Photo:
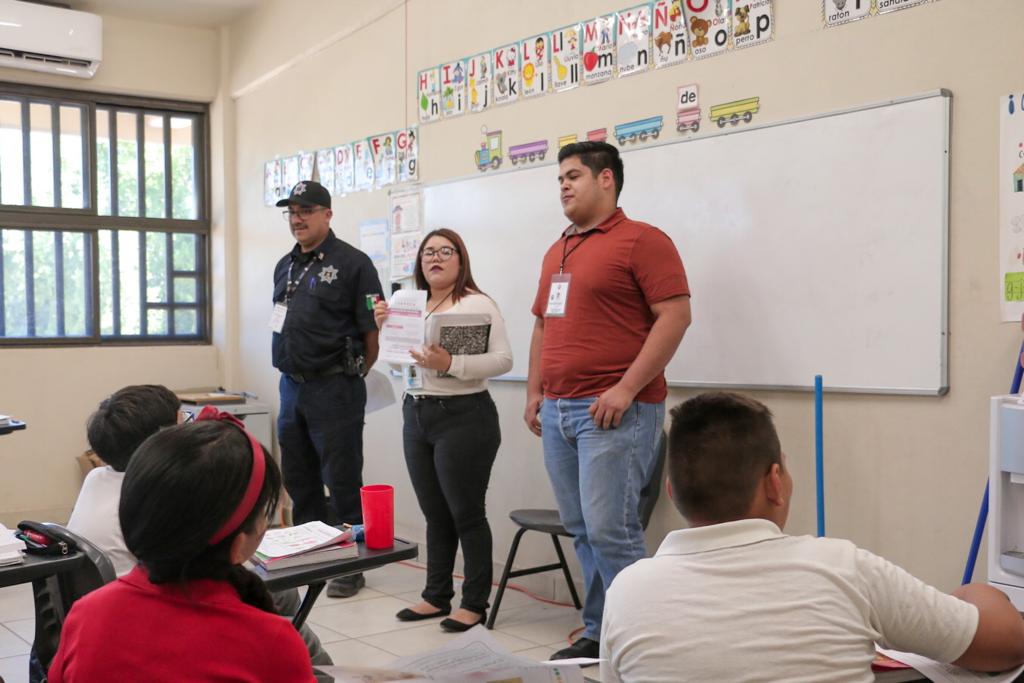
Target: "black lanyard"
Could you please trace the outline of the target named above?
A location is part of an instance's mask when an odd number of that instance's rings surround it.
[[[428,319],[441,305],[447,301],[449,297],[452,297],[454,290],[451,291],[448,295],[434,306],[427,314],[424,319],[424,320]]]
[[[559,274],[563,274],[565,265],[567,258],[594,232],[593,228],[582,235],[580,240],[567,252],[566,250],[568,246],[568,238],[575,235],[565,235],[564,237],[562,257],[559,270]]]
[[[311,258],[309,262],[295,280],[292,280],[292,274],[294,263],[294,259],[290,262],[288,270],[287,279],[285,303],[287,304],[298,288],[299,285],[307,273],[314,263],[322,258],[319,253]]]

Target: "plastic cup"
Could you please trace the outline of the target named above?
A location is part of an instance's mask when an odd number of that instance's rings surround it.
[[[365,485],[361,489],[361,498],[364,528],[364,538],[365,546],[369,549],[381,549],[393,547],[394,538],[394,491],[392,485]]]

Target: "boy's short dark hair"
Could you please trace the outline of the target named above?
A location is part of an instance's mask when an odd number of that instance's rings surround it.
[[[616,200],[621,193],[624,183],[624,167],[618,149],[609,143],[593,141],[583,141],[566,145],[559,150],[558,159],[559,163],[570,157],[577,156],[582,164],[590,169],[595,177],[606,169],[611,169],[614,178],[616,190]]]
[[[730,392],[709,392],[697,396],[672,409],[668,457],[668,469],[674,502],[685,518],[705,524],[720,523],[744,518],[749,509],[758,483],[775,463],[781,464],[781,448],[770,410],[754,399]]]
[[[87,436],[91,449],[116,471],[124,472],[127,467],[132,455],[140,444],[161,428],[176,424],[181,400],[163,385],[132,385],[119,390],[100,403],[99,407],[90,417],[87,424]]]

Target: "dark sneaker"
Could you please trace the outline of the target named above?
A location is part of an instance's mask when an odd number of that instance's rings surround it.
[[[600,654],[600,649],[599,642],[585,637],[579,639],[570,646],[554,653],[549,659],[553,660],[583,658],[599,658]]]
[[[333,598],[348,598],[357,594],[365,585],[365,579],[362,573],[352,575],[333,579],[327,584],[327,596]]]

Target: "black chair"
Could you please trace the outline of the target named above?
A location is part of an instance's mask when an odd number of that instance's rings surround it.
[[[100,549],[86,539],[55,523],[42,524],[51,536],[65,541],[76,548],[81,560],[74,569],[34,580],[32,584],[35,612],[35,635],[30,661],[30,679],[32,683],[46,680],[45,674],[58,649],[62,626],[72,605],[78,598],[116,579],[116,573],[110,560]]]
[[[518,509],[509,513],[510,519],[520,527],[513,540],[486,627],[492,629],[496,620],[500,605],[509,580],[517,577],[561,569],[576,609],[581,609],[582,605],[575,588],[558,536],[573,537],[562,524],[557,510],[549,509]],[[512,569],[521,539],[525,532],[532,530],[550,535],[559,562],[516,570]],[[662,488],[662,476],[667,448],[667,437],[663,431],[658,444],[658,454],[649,479],[640,492],[639,507],[639,515],[642,527],[646,529]]]

